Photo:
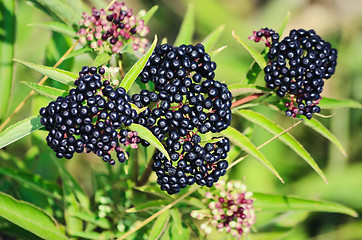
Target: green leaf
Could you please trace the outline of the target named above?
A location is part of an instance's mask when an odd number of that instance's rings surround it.
[[[219,54],[220,52],[224,50],[227,46],[223,46],[219,48],[210,53],[210,57],[212,58]]]
[[[212,32],[201,42],[204,46],[205,48],[205,52],[208,52],[214,45],[217,42],[225,28],[225,26],[223,25],[221,25]]]
[[[149,237],[150,240],[155,240],[159,239],[165,230],[167,226],[170,219],[170,212],[171,211],[167,210],[166,211],[159,215],[156,220],[151,230]]]
[[[156,209],[154,208],[160,209],[161,207],[166,205],[170,203],[170,201],[168,200],[151,200],[131,208],[127,209],[126,212],[128,213],[132,213],[149,210],[150,209]]]
[[[284,19],[282,24],[278,31],[279,35],[279,36],[283,36],[282,35],[290,19],[290,15],[291,15],[289,11],[288,12],[285,18],[286,19]]]
[[[263,69],[267,66],[265,65],[267,65],[265,60],[261,53],[260,53],[244,41],[237,36],[233,30],[232,33],[232,34],[235,39],[246,49],[258,64],[262,70]]]
[[[241,83],[254,84],[258,76],[261,71],[261,69],[257,62],[254,60],[252,64],[250,66],[247,73],[246,74],[244,78],[241,82]],[[266,55],[267,55],[265,50],[263,50],[261,54],[264,58],[265,60]]]
[[[252,198],[255,198],[253,205],[256,210],[265,211],[302,211],[325,212],[330,212],[346,214],[355,217],[359,216],[356,211],[340,204],[331,202],[323,201],[319,201],[309,200],[301,198],[282,195],[276,195],[260,193],[254,193]]]
[[[314,160],[301,144],[289,133],[287,132],[282,135],[278,138],[282,141],[300,156],[320,175],[325,182],[328,182],[323,172]],[[284,130],[276,124],[266,117],[259,113],[254,112],[250,110],[240,110],[235,113],[240,115],[246,119],[252,122],[257,124],[273,134],[277,135],[283,132]]]
[[[0,216],[17,225],[29,231],[43,239],[62,240],[68,239],[64,233],[63,229],[59,225],[59,224],[42,210],[26,202],[21,201],[17,200],[10,196],[4,193],[0,192]]]
[[[15,59],[13,60],[24,65],[30,68],[59,82],[69,85],[73,86],[73,83],[76,78],[78,78],[78,76],[70,72],[56,68],[44,66],[20,60]]]
[[[233,97],[245,94],[264,93],[262,92],[270,91],[266,88],[262,87],[252,84],[233,84],[228,86],[230,92],[232,93]]]
[[[129,128],[130,130],[138,132],[139,137],[140,137],[148,141],[151,145],[155,146],[158,150],[164,154],[168,160],[171,160],[169,155],[168,153],[162,144],[152,133],[152,132],[143,126],[139,124],[135,124],[135,123],[129,126]]]
[[[74,237],[78,237],[82,239],[94,239],[92,240],[107,239],[103,237],[102,234],[95,232],[90,232],[78,231],[80,232],[75,232],[71,233],[71,236]]]
[[[179,211],[177,210],[179,209],[173,208],[169,210],[173,221],[173,226],[174,226],[176,231],[180,234],[182,234],[183,230],[182,222],[182,218]]]
[[[137,114],[138,114],[146,110],[147,108],[148,107],[144,107],[140,109],[141,108],[139,108],[135,105],[132,103],[128,103],[130,104],[132,109],[136,110]]]
[[[240,132],[236,129],[230,126],[225,130],[221,132],[221,134],[229,138],[231,142],[238,146],[246,152],[253,156],[254,157],[267,167],[279,180],[284,183],[283,179],[281,178],[279,174],[274,168],[272,165],[265,157],[251,142],[251,141]]]
[[[52,100],[58,99],[57,98],[57,97],[62,96],[66,91],[59,89],[47,86],[35,84],[36,83],[26,82],[21,82],[28,86],[33,90],[38,93]]]
[[[148,10],[146,14],[142,17],[140,18],[144,20],[144,24],[146,25],[158,9],[159,7],[160,6],[156,5],[154,6],[149,10]]]
[[[362,108],[362,104],[361,104],[358,102],[351,100],[341,100],[323,97],[319,102],[319,106],[323,109],[330,109],[349,108],[355,108],[360,109]]]
[[[78,56],[88,53],[93,52],[93,50],[89,47],[83,47],[83,48],[75,50],[76,51],[73,51],[66,56],[65,59],[65,60],[68,59]]]
[[[85,222],[91,223],[95,225],[104,229],[110,229],[111,227],[110,222],[105,218],[100,218],[93,214],[90,214],[82,212],[74,212],[76,213],[71,213],[71,216],[75,217],[84,221]]]
[[[0,134],[0,149],[10,144],[15,141],[24,137],[32,132],[41,128],[42,126],[40,123],[40,116],[34,116],[18,122],[10,126],[2,132]]]
[[[130,52],[124,52],[121,57],[122,57],[122,67],[124,72],[128,72],[139,59],[137,56]]]
[[[330,132],[323,124],[314,118],[311,118],[313,119],[303,121],[304,124],[309,127],[313,129],[319,133],[333,143],[341,152],[344,156],[347,156],[347,154],[339,140],[337,139],[335,135]]]
[[[23,186],[27,187],[42,194],[58,199],[61,199],[61,190],[58,185],[55,184],[51,182],[49,182],[45,180],[39,175],[35,175],[33,174],[12,169],[4,168],[0,168],[0,174],[1,174],[17,181]]]
[[[0,83],[0,112],[1,120],[5,120],[5,115],[10,106],[8,106],[11,93],[13,78],[13,64],[12,60],[14,56],[14,47],[16,31],[15,6],[15,0],[3,0],[1,3],[0,14],[1,18],[1,22],[0,22],[2,33],[0,36],[0,71],[2,76]]]
[[[140,58],[127,73],[121,82],[120,87],[122,87],[128,92],[134,82],[146,64],[154,49],[157,43],[157,35],[155,35],[154,41],[148,50],[145,54],[145,55]]]
[[[178,46],[182,44],[191,44],[192,42],[194,32],[195,24],[195,16],[194,5],[191,3],[189,3],[187,9],[186,13],[184,17],[177,37],[174,44],[176,46]]]
[[[81,16],[69,6],[64,3],[63,1],[59,0],[54,0],[50,1],[46,0],[33,0],[36,2],[46,9],[46,10],[50,11],[65,23],[70,26],[75,25],[77,25],[79,21]]]
[[[74,38],[76,37],[76,33],[74,30],[74,29],[63,23],[57,22],[48,22],[44,23],[36,23],[28,24],[28,26],[33,26],[46,28],[52,31],[54,31],[67,36]]]
[[[110,53],[104,52],[98,55],[97,56],[92,64],[92,66],[94,66],[98,67],[102,65],[106,64],[110,61],[111,57]]]

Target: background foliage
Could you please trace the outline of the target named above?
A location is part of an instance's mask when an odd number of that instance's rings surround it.
[[[216,78],[229,84],[240,83],[253,60],[248,53],[231,35],[232,29],[245,42],[252,31],[266,26],[278,30],[289,10],[291,16],[285,32],[293,28],[315,29],[317,33],[330,42],[340,52],[336,74],[327,83],[323,96],[362,101],[361,69],[362,61],[361,25],[362,7],[353,0],[341,1],[292,1],[236,0],[222,1],[211,0],[185,1],[125,1],[133,10],[149,9],[157,3],[160,7],[149,23],[150,28],[149,41],[155,33],[159,39],[166,37],[169,42],[180,41],[177,36],[189,2],[193,2],[195,23],[193,43],[199,42],[220,25],[225,27],[213,49],[228,45],[226,49],[212,59],[218,63]],[[116,213],[129,214],[124,211],[134,204],[132,192],[125,191],[120,195],[111,188],[114,184],[124,190],[134,186],[134,180],[144,168],[152,151],[145,153],[138,152],[140,170],[131,165],[122,170],[128,172],[129,179],[113,170],[108,169],[99,158],[91,154],[77,156],[70,161],[58,161],[44,143],[45,134],[39,130],[0,151],[0,191],[31,203],[58,219],[64,217],[57,207],[62,200],[71,205],[64,214],[65,224],[74,226],[74,230],[68,229],[74,236],[81,235],[76,229],[85,218],[89,227],[107,229],[116,227],[121,232],[129,228],[131,223],[142,220],[155,210],[137,215],[130,215],[129,223],[117,224],[121,216]],[[243,175],[249,190],[257,192],[303,196],[310,199],[332,201],[346,205],[361,213],[362,207],[360,186],[362,166],[359,160],[362,155],[360,146],[362,117],[360,109],[340,109],[324,111],[324,115],[335,114],[332,118],[317,118],[337,136],[347,153],[346,157],[328,140],[304,125],[300,125],[290,132],[304,145],[324,172],[328,181],[328,185],[293,151],[280,141],[273,141],[261,150],[284,180],[284,185],[267,169],[249,157],[228,172],[229,179],[239,179]],[[15,58],[51,67],[72,44],[71,38],[38,26],[29,24],[55,21],[36,7],[40,1],[18,1],[12,6],[13,1],[2,0],[1,30],[2,48],[1,60]],[[362,222],[349,216],[333,213],[286,212],[282,215],[272,212],[264,211],[257,214],[256,228],[261,233],[253,235],[252,239],[357,239],[362,238]],[[1,120],[8,116],[31,90],[22,81],[37,83],[42,75],[20,64],[15,64],[13,76],[7,74],[8,69],[1,66],[2,79],[0,84],[1,94]],[[234,122],[240,123],[236,126],[257,146],[274,136],[262,128],[234,115]],[[33,97],[11,123],[39,114],[38,109],[49,102],[46,98],[38,95]],[[79,202],[85,207],[90,201],[99,204],[90,208],[105,213],[113,222],[91,220],[89,215],[73,216],[79,207],[75,202]],[[263,114],[284,128],[297,122],[265,106],[260,105],[252,109]],[[58,68],[77,73],[82,65],[89,65],[93,60],[88,54],[65,60]],[[19,234],[22,239],[37,239],[37,237],[2,219],[0,223],[0,236]],[[93,0],[81,2],[88,9],[92,6],[105,7],[108,3]],[[158,225],[150,224],[138,234],[146,232],[157,235]],[[175,215],[181,213],[173,213],[171,220],[166,216],[157,220],[160,227],[170,220],[176,226]],[[41,175],[41,183],[33,184],[23,179],[33,178],[33,174]],[[65,85],[49,80],[46,85],[66,89]],[[39,212],[42,221],[52,223],[52,219]],[[4,92],[13,78],[10,100],[6,97],[11,91]],[[68,191],[76,191],[76,201],[67,195]],[[93,194],[97,185],[109,187]],[[11,52],[11,46],[15,49],[13,55],[4,56],[3,52]],[[263,46],[248,42],[261,52]],[[177,205],[186,212],[189,205]],[[74,11],[81,14],[80,8],[74,5]],[[22,181],[15,181],[15,176],[21,176]],[[256,82],[263,85],[260,75]],[[71,1],[57,0],[61,2],[76,4]],[[98,176],[99,182],[94,182],[94,175]],[[62,182],[55,185],[61,175]]]

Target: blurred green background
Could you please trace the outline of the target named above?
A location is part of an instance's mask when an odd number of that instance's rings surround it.
[[[194,43],[199,42],[218,26],[226,26],[214,50],[225,45],[229,46],[213,59],[218,65],[216,78],[229,84],[241,82],[253,59],[233,38],[231,34],[232,29],[244,40],[255,30],[265,27],[278,29],[289,10],[291,17],[284,34],[295,28],[314,29],[324,39],[331,42],[333,47],[338,49],[338,62],[336,74],[326,82],[325,90],[322,95],[342,99],[352,99],[362,103],[362,2],[357,0],[302,0],[298,1],[276,0],[222,0],[168,1],[132,0],[124,2],[136,11],[143,9],[149,9],[156,4],[160,7],[149,24],[151,31],[148,37],[150,41],[156,33],[160,39],[165,38],[172,44],[176,37],[188,3],[193,1],[196,19]],[[361,161],[362,151],[361,145],[362,139],[362,112],[358,109],[342,109],[334,111],[323,111],[325,115],[335,114],[330,118],[319,118],[341,141],[349,156],[344,156],[331,144],[326,139],[301,124],[291,132],[307,149],[326,174],[330,184],[325,184],[319,176],[298,156],[279,141],[274,141],[261,150],[276,168],[284,179],[286,184],[281,183],[265,168],[255,160],[248,158],[230,171],[229,177],[237,179],[244,175],[249,189],[258,192],[295,195],[307,198],[329,200],[344,204],[362,213],[362,165]],[[49,66],[54,64],[73,42],[69,39],[43,28],[27,25],[51,20],[48,16],[33,6],[31,1],[16,1],[16,19],[17,23],[15,53],[15,58]],[[362,221],[338,214],[323,213],[313,213],[284,239],[362,239]],[[28,159],[35,157],[40,160],[27,167],[48,179],[52,180],[50,169],[55,167],[45,156],[41,157],[41,152],[33,147],[37,142],[37,136],[45,136],[40,131],[7,147],[7,151],[22,159]],[[20,81],[39,81],[42,76],[36,72],[16,63],[11,103],[8,109],[8,115],[31,90]],[[96,157],[81,155],[68,163],[68,168],[86,190],[92,188],[88,178],[93,165],[103,168]],[[11,122],[14,122],[36,114],[39,108],[47,103],[46,99],[38,96],[33,98]],[[84,65],[89,65],[93,59],[85,55],[64,61],[59,67],[76,73]],[[285,128],[292,125],[296,120],[286,118],[280,113],[261,106],[255,109],[269,117]],[[251,139],[258,146],[273,136],[256,126]],[[267,220],[273,218],[275,214],[259,214],[257,218],[257,227]],[[90,0],[83,3],[88,6],[106,7],[107,3],[102,1]],[[261,51],[264,46],[250,42],[251,45]],[[263,85],[263,76],[259,76],[257,83]],[[245,129],[249,127],[248,123],[240,122]],[[49,82],[49,86],[59,83]]]

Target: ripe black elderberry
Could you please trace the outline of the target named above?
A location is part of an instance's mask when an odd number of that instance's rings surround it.
[[[124,162],[128,155],[120,145],[129,146],[136,149],[138,142],[147,145],[146,141],[139,138],[137,132],[127,130],[125,127],[131,125],[138,116],[137,112],[129,105],[130,98],[122,87],[117,88],[110,85],[109,79],[104,77],[105,69],[93,67],[84,66],[74,84],[77,88],[69,90],[69,95],[65,97],[59,97],[47,106],[40,109],[41,122],[49,132],[46,139],[48,144],[56,154],[58,158],[64,157],[70,160],[75,152],[80,153],[84,151],[94,153],[113,166],[116,162],[111,158],[110,151],[115,150],[119,162]]]
[[[314,30],[292,29],[287,37],[280,41],[278,33],[270,34],[269,39],[271,39],[270,49],[268,54],[269,64],[264,68],[265,76],[265,81],[268,88],[276,91],[276,94],[280,97],[288,96],[291,101],[286,103],[286,116],[296,117],[298,115],[304,115],[308,119],[312,118],[313,113],[319,113],[321,109],[317,106],[321,98],[320,94],[322,93],[324,84],[324,79],[328,79],[334,74],[337,61],[337,50],[331,47],[330,43],[323,40],[320,36],[316,34]]]

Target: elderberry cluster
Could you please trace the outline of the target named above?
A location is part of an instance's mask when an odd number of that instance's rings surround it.
[[[275,89],[278,96],[283,97],[288,94],[291,101],[286,103],[286,116],[291,117],[296,117],[297,115],[304,115],[307,119],[311,119],[313,113],[319,113],[321,108],[317,105],[321,98],[320,94],[322,93],[324,84],[324,79],[328,79],[334,74],[337,61],[337,50],[331,47],[330,43],[323,40],[320,36],[316,34],[314,30],[294,29],[283,40],[279,41],[279,36],[276,32],[271,36],[272,42],[268,55],[269,63],[264,69],[265,75],[265,81],[269,89]]]
[[[109,80],[104,76],[105,72],[104,68],[89,67],[84,66],[78,77],[75,81],[76,88],[70,90],[66,97],[59,97],[54,101],[50,102],[48,106],[40,109],[41,123],[49,132],[46,140],[49,146],[56,154],[58,158],[64,157],[68,159],[72,158],[75,152],[80,153],[84,151],[89,152],[93,152],[111,165],[115,165],[115,160],[111,158],[110,151],[115,150],[119,162],[124,162],[128,157],[128,153],[121,148],[121,145],[136,147],[139,142],[143,143],[146,141],[139,139],[136,133],[125,129],[125,126],[130,126],[138,116],[137,112],[133,109],[129,103],[131,99],[126,93],[125,89],[121,87],[117,88],[112,87]]]
[[[160,152],[154,158],[153,170],[157,173],[158,178],[157,182],[163,190],[171,194],[178,193],[180,189],[195,183],[201,185],[212,186],[214,182],[218,181],[219,177],[225,174],[228,165],[225,159],[230,148],[228,139],[224,138],[212,144],[208,143],[204,146],[200,145],[201,135],[210,132],[217,133],[227,128],[231,121],[231,101],[232,95],[226,84],[214,80],[216,65],[205,51],[202,44],[175,47],[167,44],[163,44],[156,47],[140,75],[142,83],[154,82],[155,92],[144,90],[132,96],[133,103],[138,107],[148,107],[145,111],[141,112],[135,122],[147,127],[163,143],[170,156],[171,162]]]

